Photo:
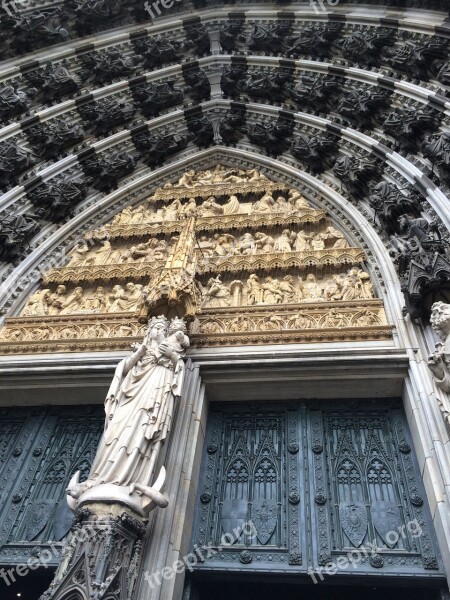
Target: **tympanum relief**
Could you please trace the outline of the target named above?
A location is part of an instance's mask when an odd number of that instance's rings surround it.
[[[364,266],[364,255],[330,219],[323,210],[315,209],[301,193],[280,182],[271,181],[259,171],[235,169],[219,166],[202,172],[188,171],[175,183],[167,183],[142,204],[126,208],[106,224],[88,233],[69,250],[65,265],[44,273],[41,288],[31,295],[18,317],[9,318],[0,334],[1,349],[5,352],[19,352],[128,348],[130,339],[142,334],[141,325],[151,314],[160,314],[163,304],[168,316],[185,316],[189,322],[189,331],[193,345],[311,341],[316,340],[387,339],[390,334],[381,300],[376,298],[370,276]]]

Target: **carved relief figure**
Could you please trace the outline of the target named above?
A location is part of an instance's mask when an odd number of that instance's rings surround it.
[[[245,233],[239,240],[236,247],[237,251],[242,254],[247,255],[255,253],[257,247],[254,239],[252,233]]]
[[[307,234],[301,229],[297,234],[295,240],[294,247],[295,251],[299,252],[303,252],[311,250],[311,246],[310,241],[312,236],[311,234]]]
[[[55,315],[59,314],[60,310],[63,306],[66,299],[66,287],[63,285],[58,285],[55,293],[50,295],[48,302],[49,304],[49,315]]]
[[[229,327],[231,332],[243,332],[248,330],[249,328],[249,324],[247,319],[243,316],[239,316],[234,319],[230,322]]]
[[[225,256],[229,255],[234,254],[234,248],[233,244],[235,240],[234,236],[227,234],[220,235],[220,236],[216,234],[214,237],[216,244],[214,248],[214,254],[221,256]]]
[[[98,286],[94,293],[86,298],[84,302],[84,308],[90,311],[100,313],[107,312],[107,305],[108,307],[107,299],[104,287]]]
[[[223,214],[223,207],[216,202],[214,197],[210,197],[203,203],[201,207],[199,207],[199,212],[200,216],[204,217],[208,217],[217,216]]]
[[[203,302],[203,306],[211,308],[230,306],[231,301],[230,297],[231,295],[230,291],[222,282],[220,276],[214,278],[210,278],[206,287],[202,289]]]
[[[333,226],[328,226],[325,233],[326,239],[335,240],[333,244],[333,248],[348,248],[349,244],[346,239],[344,235]]]
[[[359,296],[358,292],[361,293],[361,287],[354,275],[351,271],[343,278],[342,287],[342,300],[346,301],[353,300]]]
[[[323,327],[330,328],[336,328],[347,327],[348,323],[344,313],[338,312],[337,308],[332,308],[328,314],[325,317],[322,322]]]
[[[39,290],[33,294],[29,299],[23,311],[21,316],[42,316],[48,314],[49,309],[50,289],[45,289],[43,290]]]
[[[62,302],[61,310],[59,314],[64,315],[70,314],[81,311],[83,307],[83,287],[76,287],[72,293]]]
[[[365,309],[356,315],[352,322],[354,325],[364,327],[378,325],[380,324],[380,320],[377,314],[367,309]]]
[[[275,251],[282,252],[290,252],[292,251],[291,244],[291,235],[289,230],[284,230],[277,240],[274,247]]]
[[[86,244],[82,242],[80,242],[69,252],[70,260],[67,266],[83,266],[95,263],[94,262],[94,257],[88,257],[89,250],[90,250]]]
[[[435,351],[428,357],[428,366],[434,376],[437,386],[446,393],[450,393],[450,305],[442,302],[438,302],[432,305],[432,312],[430,320],[432,327],[438,334],[442,341],[436,345]],[[447,413],[446,419],[450,423],[449,415]]]
[[[142,285],[131,283],[126,283],[126,289],[124,290],[122,286],[116,285],[113,290],[113,294],[111,297],[112,302],[109,308],[109,312],[131,312],[137,310],[137,309],[143,300],[143,290]]]
[[[335,275],[327,281],[324,288],[324,299],[327,301],[334,301],[341,300],[342,298],[341,284],[341,280],[339,276]]]
[[[197,213],[197,208],[195,198],[190,198],[187,204],[185,204],[182,208],[181,213],[183,217],[188,218],[196,215]]]
[[[258,328],[262,331],[275,331],[280,330],[284,328],[284,322],[282,318],[277,315],[272,315],[262,320],[258,324]]]
[[[288,327],[296,329],[308,329],[313,327],[316,325],[315,321],[310,317],[301,311],[289,320]]]
[[[311,240],[311,245],[313,250],[321,250],[325,249],[325,244],[324,237],[321,233],[314,235]]]
[[[107,264],[111,258],[112,250],[111,242],[107,239],[101,242],[101,248],[97,249],[94,254],[93,259],[93,264],[100,265]]]
[[[293,277],[290,275],[286,275],[280,283],[280,289],[283,293],[283,303],[292,303],[296,301],[296,292],[295,288],[293,284]]]
[[[297,190],[291,189],[288,195],[288,202],[297,210],[303,210],[311,208],[308,202]]]
[[[264,290],[256,274],[251,274],[247,281],[247,301],[249,305],[254,305],[263,303],[264,294]]]
[[[256,246],[259,251],[264,253],[269,252],[273,252],[275,243],[274,238],[262,232],[257,232],[255,235],[255,240]]]
[[[264,292],[264,304],[281,304],[283,301],[283,293],[280,287],[279,281],[270,277],[267,277],[262,285]]]
[[[275,202],[272,196],[268,193],[265,193],[261,199],[254,203],[251,209],[251,212],[263,213],[272,211],[274,206]]]
[[[322,300],[322,296],[321,289],[316,280],[315,275],[311,273],[307,275],[306,280],[303,286],[303,291],[305,300],[312,301],[318,301]]]

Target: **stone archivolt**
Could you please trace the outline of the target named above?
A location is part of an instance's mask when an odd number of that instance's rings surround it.
[[[153,313],[171,311],[188,318],[193,342],[198,345],[364,339],[390,338],[382,301],[375,298],[370,277],[363,267],[364,253],[360,248],[353,247],[342,232],[332,225],[323,211],[314,209],[300,193],[282,183],[272,182],[256,170],[227,169],[219,164],[215,169],[199,172],[187,171],[176,184],[168,184],[156,191],[147,203],[123,210],[110,223],[90,233],[70,251],[67,265],[44,274],[42,287],[30,297],[20,316],[8,319],[0,335],[0,349],[4,352],[33,352],[127,348],[130,340],[142,335],[140,323]]]

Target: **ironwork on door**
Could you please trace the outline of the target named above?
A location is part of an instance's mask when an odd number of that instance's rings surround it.
[[[266,403],[212,405],[208,425],[193,535],[193,548],[198,557],[197,570],[217,569],[312,572],[326,568],[349,574],[356,569],[362,573],[421,574],[428,577],[442,577],[442,569],[431,527],[430,516],[400,400],[355,401],[320,403],[304,402],[270,405]]]
[[[70,529],[72,517],[65,498],[65,490],[72,474],[81,469],[82,479],[87,477],[103,427],[104,415],[102,406],[83,406],[79,407],[43,407],[1,409],[0,438],[0,486],[1,494],[0,517],[0,564],[14,564],[23,562],[32,556],[37,556],[53,542],[60,542]],[[59,561],[56,551],[52,552],[52,558],[47,561],[55,566]]]

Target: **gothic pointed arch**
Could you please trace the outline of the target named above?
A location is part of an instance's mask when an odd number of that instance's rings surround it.
[[[316,377],[310,356],[339,357],[339,368],[326,364],[328,381],[337,372],[336,393],[344,397],[346,389],[339,378],[351,362],[365,399],[378,370],[390,362],[387,389],[399,391],[400,380],[405,382],[402,393],[436,523],[448,532],[448,505],[443,497],[450,454],[446,442],[450,428],[450,351],[444,302],[450,303],[449,122],[450,48],[447,0],[359,0],[278,2],[184,0],[171,7],[134,0],[53,0],[45,5],[4,0],[0,10],[0,367],[32,377],[41,369],[77,363],[110,366],[108,360],[142,338],[149,316],[185,317],[194,358],[218,356],[225,362],[237,350],[247,356],[269,356],[299,371],[279,392],[301,399],[309,384],[294,389],[293,379]],[[292,429],[294,409],[287,406],[284,421],[274,413],[233,414],[223,439],[212,443],[226,458],[200,500],[204,516],[213,513],[198,539],[219,545],[222,537],[250,518],[258,524],[255,538],[239,532],[230,551],[243,566],[261,555],[281,558],[278,567],[305,566],[311,558],[325,567],[339,548],[344,554],[375,540],[381,552],[366,563],[369,569],[439,569],[427,531],[417,540],[410,532],[396,541],[388,534],[416,518],[422,523],[422,494],[412,479],[411,447],[388,425],[396,416],[365,418],[364,398],[344,420],[330,407],[316,419],[325,425],[310,445],[308,424]],[[50,519],[62,506],[56,502],[73,471],[88,472],[96,439],[93,435],[89,447],[78,445],[80,456],[33,454],[0,532],[5,540],[17,539],[23,548],[67,534],[67,520],[61,510],[58,534]],[[143,532],[125,525],[118,535],[129,540],[127,548],[99,536],[97,547],[108,557],[88,592],[91,564],[84,564],[86,579],[48,596],[65,600],[97,594],[104,600],[131,597],[136,580]],[[310,554],[298,522],[298,508],[317,515],[318,544]],[[12,451],[0,442],[1,474],[4,479],[18,438],[13,427],[4,432]],[[310,477],[315,490],[303,497],[298,464]],[[450,541],[439,533],[448,564]],[[430,323],[444,340],[429,357],[437,339]]]

